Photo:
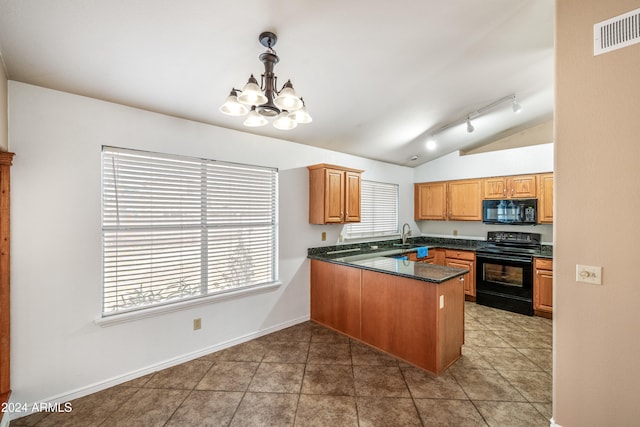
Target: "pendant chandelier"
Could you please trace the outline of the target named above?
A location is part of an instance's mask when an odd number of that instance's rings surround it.
[[[268,49],[258,57],[264,65],[265,72],[261,77],[260,86],[252,73],[247,83],[241,91],[234,88],[220,109],[222,113],[233,116],[247,116],[243,124],[248,127],[257,127],[269,124],[267,118],[274,118],[272,126],[282,130],[288,130],[297,127],[298,123],[310,123],[312,119],[307,110],[302,98],[298,97],[289,79],[281,89],[277,91],[277,77],[274,73],[274,66],[280,60],[273,49],[278,37],[272,32],[262,32],[259,37],[260,43]]]

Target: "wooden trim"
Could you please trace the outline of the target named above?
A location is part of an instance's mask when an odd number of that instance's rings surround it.
[[[320,168],[333,169],[338,169],[344,171],[348,171],[352,172],[361,173],[365,171],[363,170],[357,169],[341,166],[330,164],[323,163],[321,164],[311,165],[307,166],[308,170],[312,170]]]
[[[0,152],[0,395],[1,403],[7,402],[10,394],[10,169],[14,154],[7,152]]]

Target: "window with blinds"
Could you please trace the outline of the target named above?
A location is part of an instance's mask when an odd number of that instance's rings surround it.
[[[273,284],[277,281],[277,169],[108,147],[102,148],[103,317],[124,312],[214,295],[235,290]]]
[[[346,226],[345,237],[350,239],[393,235],[398,233],[398,184],[383,183],[363,180],[361,184],[361,223],[350,223]]]

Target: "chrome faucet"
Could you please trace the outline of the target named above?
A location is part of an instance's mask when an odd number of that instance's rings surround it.
[[[402,233],[401,238],[402,236],[402,243],[403,245],[406,244],[407,237],[410,236],[411,236],[411,228],[408,223],[405,223],[402,228]],[[408,229],[406,232],[405,229]]]

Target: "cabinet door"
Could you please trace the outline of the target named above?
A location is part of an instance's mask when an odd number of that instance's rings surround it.
[[[552,261],[551,259],[539,258],[534,259],[534,268],[535,272],[534,281],[534,293],[533,297],[534,301],[534,310],[536,314],[546,317],[550,317],[552,312],[553,286]]]
[[[360,173],[358,173],[347,171],[345,174],[345,205],[346,209],[344,217],[346,222],[361,222],[361,179]]]
[[[414,216],[416,220],[446,220],[446,207],[447,185],[445,182],[437,182],[435,183],[425,183],[415,184],[414,189]]]
[[[334,169],[325,169],[325,202],[325,223],[339,223],[343,222],[344,215],[345,191],[344,177],[345,175],[343,171]]]
[[[448,183],[448,202],[449,206],[448,219],[452,220],[471,221],[482,221],[482,180],[464,180],[462,181],[453,181]]]
[[[470,272],[462,276],[464,281],[464,294],[472,297],[476,297],[475,280],[475,273],[474,262],[466,260],[454,259],[447,258],[445,261],[445,265],[451,267],[468,269]]]
[[[539,175],[538,212],[538,223],[553,223],[553,173],[543,174]]]
[[[513,198],[535,198],[537,194],[537,175],[521,175],[519,176],[514,176],[510,177],[509,182],[509,192],[508,197]]]
[[[544,270],[536,268],[534,284],[534,310],[552,313],[553,301],[553,274],[551,270]]]
[[[506,177],[496,177],[492,178],[487,178],[483,180],[483,199],[501,199],[507,197],[507,187],[508,183]]]
[[[334,270],[335,264],[315,260],[311,260],[310,297],[310,318],[322,324],[327,325],[331,324],[332,314],[333,286],[335,273]]]

